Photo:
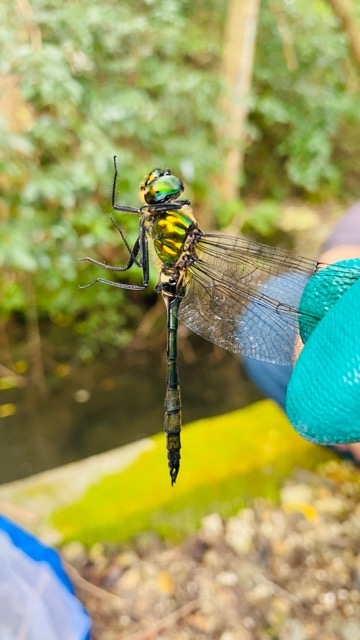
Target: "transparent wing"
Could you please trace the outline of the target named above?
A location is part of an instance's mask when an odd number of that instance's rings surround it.
[[[256,359],[279,364],[289,364],[293,361],[295,339],[298,334],[299,306],[303,291],[308,281],[324,264],[264,245],[238,238],[205,233],[195,247],[195,262],[187,268],[186,293],[180,305],[179,319],[194,332],[229,351]],[[319,319],[310,314],[302,315],[302,322],[313,326]]]

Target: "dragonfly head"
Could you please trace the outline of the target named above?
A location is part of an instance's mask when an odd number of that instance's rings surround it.
[[[155,169],[146,176],[144,181],[140,186],[140,198],[147,204],[152,205],[170,202],[176,200],[184,190],[184,186],[181,180],[172,174],[169,169]]]

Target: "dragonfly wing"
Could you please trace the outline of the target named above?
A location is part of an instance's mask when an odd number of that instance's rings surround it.
[[[186,293],[180,305],[179,317],[190,329],[214,343],[235,353],[276,364],[290,364],[293,360],[295,340],[298,334],[298,311],[302,294],[309,279],[319,268],[320,263],[284,251],[242,239],[219,235],[205,234],[195,247],[195,261],[187,270]],[[309,316],[308,321],[313,324],[317,322],[317,318]]]

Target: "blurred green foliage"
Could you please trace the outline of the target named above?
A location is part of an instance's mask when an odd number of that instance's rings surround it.
[[[145,297],[100,285],[79,292],[77,286],[98,277],[100,269],[76,259],[88,255],[119,265],[127,259],[119,237],[109,220],[113,154],[118,156],[122,202],[136,206],[139,180],[154,166],[169,166],[183,177],[188,186],[188,194],[201,210],[210,211],[224,225],[229,217],[216,198],[216,179],[221,179],[222,147],[218,135],[220,119],[217,102],[221,89],[220,71],[225,3],[183,0],[138,0],[123,2],[104,0],[99,5],[88,0],[59,3],[54,0],[36,0],[30,5],[5,0],[0,6],[0,139],[0,261],[2,276],[0,284],[0,319],[5,320],[15,313],[26,319],[36,306],[38,316],[75,329],[80,356],[86,359],[107,343],[120,347],[129,338],[131,326],[137,321]],[[360,133],[359,84],[345,38],[324,1],[284,3],[276,0],[261,4],[244,180],[244,193],[267,198],[272,202],[296,194],[349,199],[359,194],[357,180]],[[269,230],[272,210],[277,217],[277,206],[260,207],[258,230]],[[124,222],[130,242],[136,238],[137,219]],[[126,278],[140,277],[135,269]]]
[[[130,297],[109,287],[96,287],[79,292],[77,285],[95,278],[96,269],[79,265],[76,259],[90,254],[102,259],[110,258],[118,264],[126,258],[120,239],[109,220],[113,157],[117,153],[123,201],[136,205],[139,181],[151,166],[169,164],[204,191],[208,174],[216,166],[217,154],[214,141],[217,83],[214,70],[218,53],[214,35],[220,19],[201,2],[196,7],[197,20],[193,19],[192,2],[158,1],[117,2],[110,0],[98,4],[85,0],[62,4],[51,0],[39,0],[32,5],[35,13],[24,16],[16,3],[6,2],[0,6],[0,45],[4,53],[0,66],[1,77],[16,78],[16,93],[8,96],[23,115],[9,127],[9,118],[0,121],[2,145],[0,158],[1,194],[0,262],[2,271],[0,315],[5,318],[13,311],[28,315],[28,283],[35,292],[39,314],[61,324],[75,323],[75,330],[80,336],[81,353],[84,358],[103,343],[122,344],[128,336],[124,330],[135,311]],[[129,227],[130,240],[135,238],[136,224]]]
[[[269,0],[268,9],[261,10],[255,68],[253,104],[249,124],[249,132],[252,143],[249,147],[246,160],[247,189],[280,199],[293,194],[310,194],[319,199],[334,197],[347,200],[360,195],[357,178],[360,168],[360,158],[357,152],[360,142],[360,120],[359,71],[352,62],[346,37],[327,3],[323,1],[306,2],[301,0],[285,3],[279,0]]]

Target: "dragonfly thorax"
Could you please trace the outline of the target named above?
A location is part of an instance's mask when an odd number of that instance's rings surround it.
[[[184,244],[190,232],[194,227],[194,221],[191,216],[182,211],[172,211],[170,210],[152,214],[147,220],[146,228],[153,241],[154,248],[158,256],[163,264],[172,265],[178,261],[182,254],[184,248]]]

